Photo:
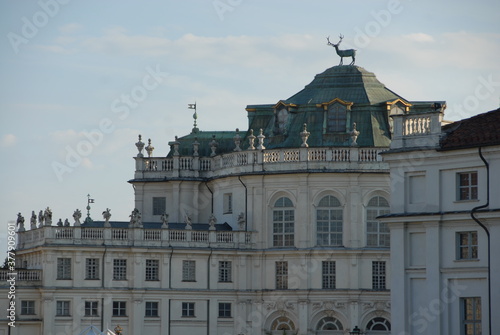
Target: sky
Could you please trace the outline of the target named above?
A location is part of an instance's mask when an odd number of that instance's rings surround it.
[[[387,87],[410,101],[447,101],[445,119],[455,121],[498,108],[500,101],[500,1],[358,0],[345,1],[329,0],[157,0],[135,1],[58,0],[16,1],[0,0],[0,250],[6,250],[7,227],[21,212],[28,228],[31,214],[47,207],[52,209],[54,221],[70,219],[77,208],[85,212],[88,194],[95,200],[90,213],[93,220],[102,220],[101,212],[110,207],[113,220],[127,220],[134,207],[133,187],[127,181],[133,178],[138,135],[142,134],[144,143],[151,138],[155,156],[166,156],[173,137],[189,134],[193,125],[192,111],[186,107],[196,101],[200,131],[248,129],[245,107],[251,104],[273,104],[298,92],[319,73],[339,63],[339,58],[326,42],[328,36],[335,43],[343,33],[342,49],[357,49],[356,64],[375,74]]]

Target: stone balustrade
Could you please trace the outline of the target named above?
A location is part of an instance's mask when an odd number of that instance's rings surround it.
[[[393,136],[390,147],[392,149],[397,149],[421,147],[436,147],[439,143],[441,132],[441,126],[443,114],[442,111],[435,111],[418,114],[408,114],[390,115],[393,119]]]
[[[379,153],[389,149],[387,148],[333,147],[304,147],[300,148],[261,150],[249,150],[217,155],[213,157],[184,156],[162,157],[136,157],[136,166],[135,179],[147,179],[189,177],[212,177],[223,176],[237,173],[241,174],[268,171],[291,171],[317,169],[375,169],[386,168]]]
[[[173,229],[115,228],[77,227],[71,226],[67,227],[45,226],[40,228],[18,232],[18,244],[17,249],[20,250],[43,245],[47,246],[54,245],[76,245],[87,246],[101,245],[121,247],[119,246],[127,247],[131,246],[138,247],[197,247],[204,248],[208,247],[221,248],[233,248],[248,249],[252,247],[252,232],[244,231],[208,231]]]
[[[36,270],[30,269],[32,270],[22,269],[16,269],[13,271],[2,269],[0,269],[0,282],[5,282],[10,280],[14,277],[17,286],[21,282],[25,282],[42,281],[42,270]]]

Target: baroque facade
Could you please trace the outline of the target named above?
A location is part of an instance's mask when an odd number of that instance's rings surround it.
[[[434,111],[445,102],[412,102],[400,97],[377,80],[374,74],[356,66],[335,66],[317,75],[309,85],[288,99],[273,104],[247,106],[249,125],[247,131],[202,131],[195,125],[189,134],[170,142],[170,150],[156,156],[150,140],[146,146],[139,135],[134,177],[130,180],[135,194],[135,208],[127,222],[112,221],[108,210],[103,212],[104,221],[80,220],[81,214],[75,212],[72,222],[54,224],[48,211],[32,218],[29,229],[21,224],[18,233],[18,293],[16,297],[16,327],[10,329],[10,334],[75,334],[92,324],[104,330],[120,325],[124,334],[178,334],[186,330],[191,334],[346,334],[357,326],[368,334],[391,334],[391,290],[390,235],[386,224],[376,218],[389,212],[389,166],[378,154],[389,149],[394,123],[390,116]],[[3,298],[1,308],[7,308],[9,302]],[[0,335],[8,328],[0,324]]]
[[[494,256],[500,254],[500,211],[500,133],[497,126],[500,121],[500,109],[449,124],[442,123],[442,111],[409,115],[394,115],[394,134],[390,149],[383,156],[390,166],[391,182],[391,213],[381,219],[389,225],[391,233],[391,282],[393,333],[398,334],[457,334],[464,335],[495,334],[493,330],[500,328],[498,313],[500,309],[500,261]]]

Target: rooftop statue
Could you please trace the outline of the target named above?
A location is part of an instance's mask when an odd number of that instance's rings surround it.
[[[354,65],[355,61],[356,50],[354,49],[339,50],[338,46],[339,46],[341,42],[344,37],[343,35],[339,35],[340,39],[338,43],[334,44],[330,42],[329,37],[327,37],[328,45],[330,45],[334,47],[336,51],[337,55],[341,57],[341,61],[340,61],[339,65],[343,65],[343,57],[352,57],[352,62],[348,65]]]

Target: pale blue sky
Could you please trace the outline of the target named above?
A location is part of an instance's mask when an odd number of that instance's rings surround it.
[[[345,37],[340,47],[358,49],[356,64],[376,74],[379,80],[408,100],[445,100],[448,104],[446,119],[461,119],[497,108],[500,100],[500,19],[500,2],[496,0],[474,2],[467,0],[443,1],[386,1],[370,0],[336,1],[332,0],[312,1],[257,0],[117,1],[40,0],[36,1],[0,1],[0,153],[1,157],[0,232],[0,250],[5,250],[6,225],[21,211],[28,224],[30,213],[49,206],[53,211],[55,220],[70,218],[75,208],[84,209],[88,192],[95,200],[91,215],[100,221],[102,211],[109,206],[114,220],[126,220],[134,206],[132,186],[126,182],[133,177],[136,135],[152,139],[156,156],[164,156],[169,151],[168,140],[189,133],[192,127],[192,112],[186,105],[197,101],[200,130],[220,130],[247,129],[245,106],[249,104],[272,103],[288,98],[309,83],[315,75],[340,62],[334,50],[326,44],[326,35],[336,42],[341,32]],[[81,161],[67,161],[68,153],[86,141],[85,134],[100,126],[109,131],[95,141]],[[127,106],[122,96],[146,92],[133,108]],[[149,76],[156,71],[156,80]],[[68,169],[56,172],[55,167]]]

